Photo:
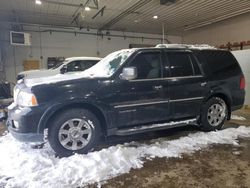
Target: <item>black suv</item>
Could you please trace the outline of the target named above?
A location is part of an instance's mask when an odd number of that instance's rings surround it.
[[[80,74],[63,80],[59,80],[39,82],[22,82],[15,86],[14,93],[14,102],[9,108],[7,126],[12,135],[19,140],[26,142],[42,142],[45,136],[56,153],[62,156],[68,156],[74,153],[86,153],[96,145],[101,136],[107,137],[113,135],[125,135],[165,129],[191,124],[199,126],[202,130],[211,131],[220,129],[226,119],[230,119],[231,112],[242,107],[244,103],[245,93],[245,81],[241,68],[232,54],[228,51],[216,49],[208,46],[199,46],[177,45],[159,45],[154,48],[131,49],[121,50],[110,54],[94,66]]]

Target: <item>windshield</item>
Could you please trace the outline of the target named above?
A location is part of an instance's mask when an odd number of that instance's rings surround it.
[[[115,73],[115,72],[126,60],[133,52],[135,50],[129,49],[125,49],[127,50],[122,50],[114,52],[110,54],[97,63],[97,64],[90,68],[85,71],[84,70],[84,74],[87,76],[96,77],[109,77]]]

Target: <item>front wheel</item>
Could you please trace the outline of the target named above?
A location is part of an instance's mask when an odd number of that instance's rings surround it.
[[[91,150],[98,143],[100,136],[100,124],[98,120],[94,114],[87,110],[83,109],[72,109],[64,112],[55,116],[54,121],[52,121],[48,131],[48,140],[50,145],[55,152],[61,157],[69,156],[75,153],[84,154]]]
[[[201,129],[205,131],[211,131],[220,130],[222,127],[227,117],[228,111],[227,105],[226,104],[224,100],[218,97],[214,97],[210,99],[209,99],[203,107],[202,109],[201,120]]]

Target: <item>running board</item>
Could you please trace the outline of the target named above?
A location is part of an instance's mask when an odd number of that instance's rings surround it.
[[[115,135],[123,136],[128,135],[141,133],[150,131],[154,131],[166,129],[177,127],[179,127],[187,125],[192,124],[196,125],[197,124],[197,120],[195,117],[194,119],[190,119],[181,121],[173,121],[165,123],[159,124],[146,125],[138,126],[130,128],[124,129],[120,129],[116,130]]]

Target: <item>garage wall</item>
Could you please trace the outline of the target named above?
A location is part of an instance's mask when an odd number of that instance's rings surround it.
[[[15,78],[18,72],[22,71],[23,67],[22,62],[26,59],[37,59],[41,61],[41,67],[46,68],[47,62],[47,57],[62,56],[66,57],[77,56],[96,56],[103,57],[113,51],[125,48],[128,48],[130,43],[145,44],[157,44],[161,43],[161,35],[156,35],[136,33],[127,33],[110,31],[111,34],[117,34],[124,35],[137,36],[141,38],[125,38],[111,37],[111,40],[108,40],[106,36],[102,37],[98,36],[79,34],[60,32],[49,32],[49,30],[46,32],[29,32],[32,36],[32,46],[28,47],[20,46],[11,46],[9,40],[9,27],[4,26],[0,32],[2,33],[1,44],[2,42],[2,51],[4,55],[3,62],[5,66],[6,80],[8,81],[15,82]],[[167,39],[172,42],[181,42],[181,37],[177,36],[167,36]],[[160,38],[158,39],[144,39],[146,37]],[[33,28],[29,27],[28,30],[38,30],[38,28]],[[96,32],[94,29],[89,32]]]
[[[234,51],[232,52],[234,56],[235,56],[237,60],[240,64],[245,77],[246,83],[246,93],[245,104],[250,104],[250,50],[240,50],[238,51]]]
[[[227,42],[237,42],[250,40],[250,14],[246,14],[220,22],[206,26],[201,28],[188,31],[184,32],[183,35],[183,39],[184,43],[195,43],[199,44],[204,43],[212,45],[216,45],[227,44]]]

